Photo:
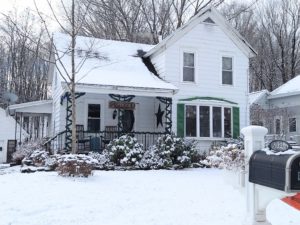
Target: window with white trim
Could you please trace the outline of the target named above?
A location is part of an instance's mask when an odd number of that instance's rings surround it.
[[[222,84],[229,85],[233,85],[233,58],[231,57],[222,57]]]
[[[190,137],[213,138],[224,138],[222,137],[228,138],[232,137],[232,108],[228,107],[219,106],[197,105],[185,105],[185,131],[186,137]]]
[[[297,126],[296,119],[296,118],[289,118],[289,132],[296,132],[297,131],[297,127],[296,124]]]
[[[222,137],[222,117],[221,112],[222,114],[222,108],[220,107],[213,107],[213,113],[212,117],[213,115],[212,121],[213,119],[213,137]]]
[[[195,54],[191,52],[183,52],[183,78],[182,78],[184,82],[195,82]]]
[[[227,138],[231,138],[232,136],[231,124],[232,122],[232,115],[231,108],[229,108],[225,107],[224,110],[224,137]]]
[[[196,115],[197,111],[196,106],[186,106],[186,137],[196,137],[197,133],[196,128]]]
[[[200,119],[199,121],[200,133],[200,137],[210,137],[210,106],[200,106],[199,115]]]
[[[96,132],[100,131],[101,115],[101,105],[99,104],[88,104],[88,117],[87,126],[87,130],[92,132]]]

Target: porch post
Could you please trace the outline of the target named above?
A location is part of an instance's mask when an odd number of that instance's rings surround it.
[[[165,124],[165,133],[170,134],[171,134],[172,130],[172,98],[162,97],[157,97],[158,100],[164,104],[165,104],[165,121],[166,119]]]
[[[66,128],[65,145],[65,150],[69,152],[70,151],[72,150],[72,130],[71,131],[72,123],[72,103],[71,96],[70,92],[66,92],[62,97],[61,95],[61,106],[65,97],[67,99],[66,112],[66,123],[65,130]],[[75,99],[77,99],[82,96],[86,94],[82,92],[78,93],[75,93]]]

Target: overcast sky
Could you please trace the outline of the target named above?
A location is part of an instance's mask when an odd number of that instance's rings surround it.
[[[14,11],[14,9],[17,9],[18,12],[22,12],[24,9],[29,8],[32,12],[37,14],[36,11],[35,5],[34,4],[34,0],[0,0],[0,12],[8,15],[9,11]],[[51,12],[46,0],[35,0],[36,3],[38,8],[42,13],[50,16],[51,14]],[[47,23],[51,24],[52,27],[53,25],[53,29],[58,29],[58,25],[55,25],[54,19],[51,23],[50,17],[46,17],[47,19]],[[49,1],[54,3],[58,0],[51,0]],[[54,4],[53,4],[54,6],[56,5]]]

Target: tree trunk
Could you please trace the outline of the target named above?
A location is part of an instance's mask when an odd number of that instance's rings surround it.
[[[76,43],[75,24],[75,5],[74,0],[72,0],[72,29],[71,27],[72,31],[71,37],[72,41],[71,45],[71,64],[72,68],[71,85],[71,91],[72,111],[72,153],[75,154],[77,153],[76,138],[76,104],[75,99],[76,101],[75,94],[75,47]]]

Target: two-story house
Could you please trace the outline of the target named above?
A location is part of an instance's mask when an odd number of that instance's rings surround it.
[[[90,140],[89,147],[93,149],[103,148],[102,142],[120,133],[132,133],[146,146],[151,145],[160,134],[172,132],[179,136],[201,140],[200,148],[206,149],[215,141],[238,137],[240,129],[249,124],[248,102],[248,69],[249,59],[256,54],[252,47],[238,33],[214,7],[209,6],[203,9],[187,23],[155,46],[142,44],[82,37],[77,37],[75,54],[76,74],[76,105],[77,129],[82,132],[77,139],[81,139],[84,146],[88,136]],[[71,109],[70,94],[68,87],[71,71],[70,36],[62,34],[55,34],[53,38],[54,47],[53,65],[50,69],[49,78],[49,84],[52,88],[52,106],[48,113],[48,136],[63,140],[63,148],[70,148]],[[9,107],[18,113],[22,113],[22,107],[17,105]],[[45,105],[40,101],[38,108],[42,110]],[[45,102],[48,108],[50,102]]]

